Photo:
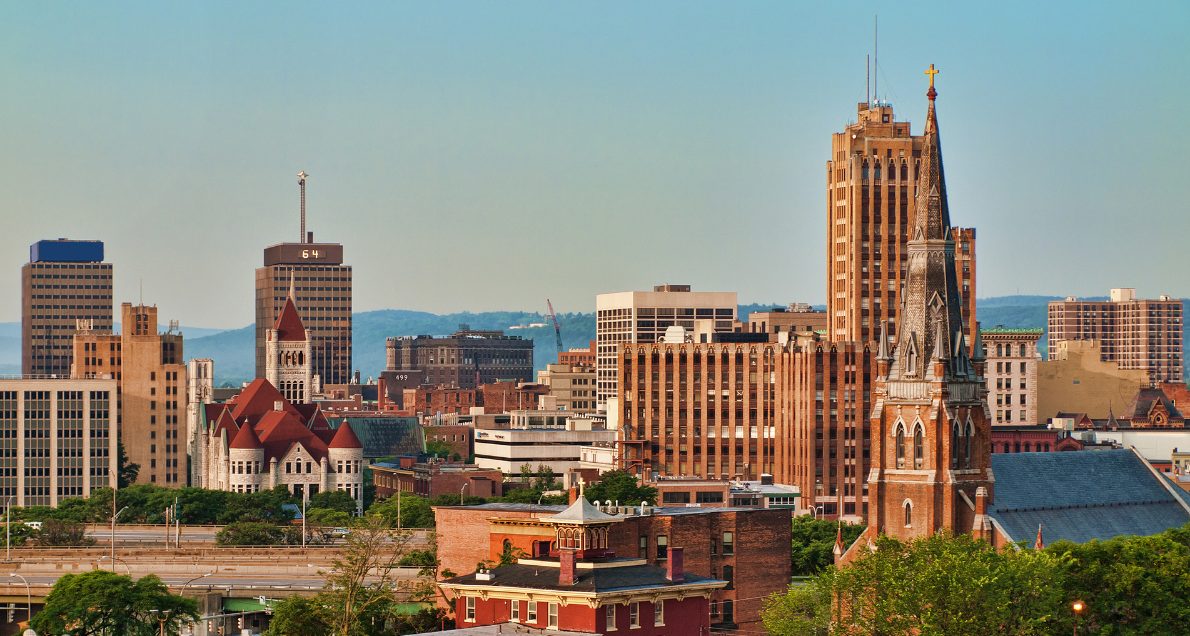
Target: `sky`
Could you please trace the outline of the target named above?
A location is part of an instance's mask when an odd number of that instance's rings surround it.
[[[1105,295],[1110,287],[1136,287],[1141,296],[1190,296],[1185,237],[1190,233],[1189,118],[1190,3],[1008,2],[983,3],[663,2],[197,2],[21,3],[5,0],[0,28],[0,272],[0,321],[20,320],[19,271],[34,240],[60,237],[102,239],[115,269],[115,302],[143,300],[184,325],[231,328],[253,321],[254,275],[265,246],[299,237],[297,171],[308,172],[308,224],[318,241],[341,242],[354,273],[354,310],[544,310],[547,296],[559,312],[592,311],[596,293],[640,289],[664,282],[738,292],[741,302],[824,302],[825,174],[831,135],[851,121],[865,94],[865,56],[872,52],[873,18],[879,19],[879,93],[919,134],[926,109],[924,68],[937,64],[938,106],[953,223],[977,228],[978,297],[1012,294]]]

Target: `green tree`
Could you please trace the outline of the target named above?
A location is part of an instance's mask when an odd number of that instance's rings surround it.
[[[35,539],[39,546],[63,546],[74,547],[95,545],[95,540],[86,536],[86,524],[70,521],[64,521],[56,519],[50,519],[43,522],[41,529],[35,533]]]
[[[121,439],[118,443],[118,464],[117,483],[119,489],[123,489],[135,483],[139,475],[140,468],[139,464],[129,462],[123,441]]]
[[[395,609],[395,600],[399,592],[404,596],[424,596],[429,592],[406,585],[400,585],[394,573],[406,550],[410,535],[409,531],[391,529],[380,517],[367,517],[359,524],[347,538],[346,544],[334,562],[333,570],[327,577],[324,601],[330,610],[331,632],[340,636],[371,635],[379,633],[373,630],[377,624],[383,626]],[[432,581],[427,584],[432,589]]]
[[[1046,549],[1065,564],[1066,608],[1075,600],[1083,600],[1086,605],[1081,627],[1088,633],[1110,635],[1175,633],[1190,623],[1190,549],[1185,542],[1190,530],[1189,525],[1159,535],[1146,537],[1126,536],[1080,544],[1056,542]],[[1068,609],[1062,614],[1069,619],[1071,614]]]
[[[833,551],[840,525],[834,521],[814,519],[811,515],[795,516],[792,523],[792,575],[797,576],[813,575],[822,571],[834,562]],[[842,524],[844,546],[849,546],[861,535],[864,529],[863,525]]]
[[[415,495],[402,494],[399,498],[395,495],[374,503],[368,510],[368,515],[380,516],[390,528],[398,526],[398,508],[400,515],[400,528],[433,528],[435,523],[434,516],[429,500]]]
[[[351,521],[350,515],[342,511],[324,508],[307,508],[307,523],[312,526],[339,527],[345,527],[349,525]]]
[[[425,449],[426,447],[425,453],[433,457],[444,458],[449,457],[452,451],[451,446],[446,442],[439,440],[434,440],[426,443]]]
[[[1067,626],[1060,617],[1064,608],[1061,561],[1051,553],[1028,550],[998,550],[965,534],[956,537],[940,534],[905,544],[889,538],[880,538],[874,552],[865,551],[844,569],[830,568],[805,585],[768,599],[761,617],[771,634],[826,633],[832,624],[838,632],[888,635],[915,634],[922,636],[972,636],[997,633],[1031,636],[1054,633],[1055,629]]]
[[[263,632],[264,636],[323,636],[330,633],[331,629],[327,614],[329,609],[317,598],[313,599],[299,596],[291,596],[272,605],[272,616],[267,629]]]
[[[216,544],[222,546],[263,546],[300,544],[300,529],[292,526],[279,526],[265,522],[245,521],[225,525],[216,535]]]
[[[354,514],[357,510],[356,500],[347,492],[338,490],[327,490],[317,493],[310,497],[307,503],[307,509],[317,508],[324,509],[338,510],[348,514]]]
[[[600,502],[610,500],[628,506],[637,505],[644,501],[656,504],[658,493],[656,488],[641,485],[635,476],[625,470],[613,470],[603,474],[598,483],[585,487],[585,494],[588,500]]]
[[[66,574],[57,581],[47,597],[43,610],[33,617],[31,627],[40,634],[65,634],[71,636],[152,636],[158,634],[161,626],[160,619],[164,618],[165,634],[179,635],[183,626],[197,619],[197,602],[170,593],[163,582],[156,575],[148,575],[134,582],[130,577],[103,570],[97,570],[82,574]]]

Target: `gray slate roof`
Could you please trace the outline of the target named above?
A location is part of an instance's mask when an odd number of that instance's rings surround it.
[[[474,573],[449,579],[445,582],[468,585],[501,586],[548,590],[568,590],[592,592],[610,592],[633,589],[661,588],[700,583],[727,583],[720,580],[701,577],[685,571],[683,582],[677,583],[667,580],[665,568],[646,564],[576,570],[576,582],[570,586],[559,585],[559,568],[535,565],[512,564],[491,569],[493,580],[477,580]]]
[[[1045,544],[1065,539],[1078,543],[1124,535],[1152,535],[1190,522],[1190,514],[1185,505],[1190,499],[1163,476],[1153,474],[1146,463],[1131,450],[1084,451],[992,454],[991,459],[995,476],[994,503],[989,510],[990,515],[1014,541],[1031,541],[1036,535],[1038,524],[1042,524]]]

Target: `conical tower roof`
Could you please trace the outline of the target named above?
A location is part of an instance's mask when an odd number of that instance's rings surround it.
[[[278,332],[278,341],[287,342],[301,342],[307,340],[306,332],[292,295],[287,298],[273,328]]]
[[[228,448],[235,449],[263,449],[263,446],[252,425],[245,423],[230,443]]]
[[[363,449],[362,443],[356,435],[348,421],[344,419],[336,431],[327,448],[338,449]]]

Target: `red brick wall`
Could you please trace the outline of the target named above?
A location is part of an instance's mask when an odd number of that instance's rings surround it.
[[[655,605],[642,595],[642,600],[637,601],[639,628],[630,627],[631,610],[628,603],[617,604],[615,614],[616,631],[630,632],[633,636],[683,636],[707,634],[710,627],[708,601],[700,597],[664,600],[664,625],[655,625]],[[506,623],[510,621],[512,603],[520,603],[520,623],[534,627],[547,628],[549,603],[538,601],[536,621],[528,622],[528,600],[487,599],[475,598],[475,622],[466,622],[466,601],[462,596],[454,601],[458,628]],[[572,603],[558,607],[558,629],[589,633],[607,633],[606,607],[591,608],[584,604]]]

